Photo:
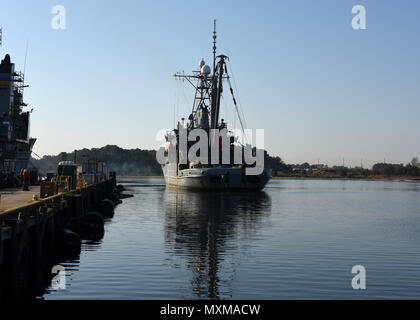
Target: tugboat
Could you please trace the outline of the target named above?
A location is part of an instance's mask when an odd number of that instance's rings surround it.
[[[271,169],[262,167],[253,174],[249,174],[251,168],[256,167],[256,163],[252,164],[244,164],[244,150],[251,150],[252,156],[256,155],[257,149],[246,143],[231,131],[227,130],[227,124],[224,120],[219,118],[223,87],[223,83],[227,81],[231,92],[236,113],[240,121],[242,133],[245,131],[244,124],[235,99],[228,72],[227,65],[228,57],[224,55],[216,55],[216,21],[214,21],[213,42],[213,74],[210,66],[206,65],[203,59],[199,62],[200,71],[193,71],[192,75],[176,73],[175,78],[186,80],[195,88],[195,95],[192,110],[187,122],[183,117],[174,130],[166,132],[165,137],[166,142],[159,150],[166,156],[165,161],[160,161],[167,186],[191,189],[242,190],[259,190],[263,189],[272,176]],[[184,139],[195,129],[200,129],[206,133],[208,138],[206,145],[208,152],[204,155],[206,161],[197,161],[193,159],[185,159],[185,153],[188,154],[195,142],[199,141],[201,137],[192,141],[188,138]],[[223,161],[212,161],[216,158],[222,159],[220,152],[212,158],[212,150],[209,145],[219,145],[219,151],[222,151],[222,136],[214,136],[214,132],[221,132],[225,132],[229,156],[229,162]],[[238,149],[240,153],[240,160],[232,155],[237,155]],[[180,146],[185,142],[185,150]],[[173,158],[167,155],[172,152]]]
[[[31,171],[31,176],[37,177],[37,172],[30,162],[30,158],[33,146],[36,140],[35,138],[31,138],[29,132],[31,111],[24,111],[23,108],[28,106],[23,100],[23,91],[25,87],[23,73],[15,71],[15,65],[11,61],[9,54],[6,54],[0,65],[0,171],[1,178],[0,186],[13,186],[19,173],[24,170]]]

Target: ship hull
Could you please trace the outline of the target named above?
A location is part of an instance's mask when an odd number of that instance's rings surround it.
[[[243,168],[222,167],[210,168],[203,168],[185,169],[177,172],[175,165],[169,164],[162,166],[166,184],[169,187],[200,190],[262,190],[271,178],[271,169],[264,169],[263,173],[259,175],[245,175],[245,172]]]

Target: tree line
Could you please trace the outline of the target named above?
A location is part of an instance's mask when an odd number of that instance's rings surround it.
[[[101,161],[106,162],[111,171],[115,171],[118,175],[161,176],[162,172],[161,167],[156,160],[156,150],[130,149],[124,149],[114,145],[108,145],[101,148],[84,149],[76,151],[76,157],[74,152],[69,153],[63,152],[57,155],[47,155],[39,159],[31,159],[33,165],[44,175],[49,172],[55,172],[59,162],[63,160],[74,160],[78,163],[89,161]],[[418,158],[413,158],[410,163],[406,164],[377,163],[370,169],[357,167],[351,168],[340,166],[329,167],[325,165],[310,164],[306,162],[299,165],[293,164],[286,164],[279,156],[270,156],[266,150],[264,156],[264,163],[266,168],[270,168],[273,172],[273,176],[288,177],[308,177],[331,178],[353,178],[380,177],[396,177],[400,176],[415,177],[420,177],[420,168]]]
[[[82,163],[88,161],[92,161],[105,162],[109,168],[117,173],[117,175],[160,175],[162,174],[160,166],[156,160],[156,150],[128,149],[124,149],[114,145],[108,145],[101,148],[83,149],[78,151],[69,153],[63,152],[57,155],[47,155],[39,159],[32,159],[32,163],[38,170],[41,174],[45,174],[49,172],[55,172],[60,161],[67,160],[76,161],[76,163]]]
[[[114,145],[108,145],[101,148],[97,148],[77,150],[75,157],[75,152],[68,153],[62,152],[57,155],[47,155],[39,159],[31,159],[32,164],[36,167],[41,174],[45,175],[49,172],[55,172],[60,161],[67,160],[76,160],[76,163],[82,163],[88,161],[101,161],[106,162],[111,171],[115,171],[117,175],[127,175],[158,176],[162,175],[162,169],[156,159],[156,150],[128,149],[124,149]],[[271,168],[276,171],[286,168],[285,164],[280,157],[271,157],[265,151],[265,163],[266,167]]]

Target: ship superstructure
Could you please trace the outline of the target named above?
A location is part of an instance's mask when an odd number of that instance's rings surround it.
[[[29,161],[32,152],[32,148],[36,140],[35,138],[31,138],[29,130],[30,126],[30,117],[31,111],[24,111],[23,108],[28,106],[23,100],[23,93],[25,86],[23,73],[15,71],[15,66],[10,57],[7,53],[0,65],[0,169],[4,175],[12,173],[18,174],[22,169],[26,169],[30,166]]]
[[[162,164],[166,185],[198,189],[262,189],[271,178],[271,170],[264,168],[257,174],[246,174],[248,168],[253,166],[244,163],[243,150],[239,162],[234,156],[239,147],[241,151],[244,143],[236,138],[233,132],[227,129],[227,124],[223,119],[219,119],[221,102],[223,96],[224,82],[228,83],[237,115],[240,122],[242,131],[244,131],[244,123],[239,111],[231,84],[227,66],[228,57],[224,55],[216,55],[216,30],[214,25],[213,40],[213,69],[204,62],[203,58],[199,63],[199,70],[190,75],[179,73],[175,74],[176,78],[188,81],[195,88],[195,95],[191,113],[187,121],[183,118],[177,125],[175,129],[167,133],[165,137],[166,141],[165,150],[168,154],[172,149],[177,157],[168,160]],[[204,163],[190,159],[183,162],[180,158],[199,140],[193,141],[188,139],[185,150],[181,150],[181,140],[185,131],[187,135],[195,129],[202,129],[207,133],[208,141],[208,157]],[[221,137],[213,135],[215,131],[227,133],[229,163],[222,161],[222,154],[218,152],[219,161],[215,164],[210,145],[219,145],[221,150]]]

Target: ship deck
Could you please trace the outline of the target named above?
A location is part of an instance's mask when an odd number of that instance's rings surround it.
[[[0,200],[0,215],[4,211],[23,205],[27,203],[33,199],[33,195],[40,192],[40,186],[30,186],[28,191],[23,191],[22,188],[9,188],[1,189],[0,192],[1,197]]]

